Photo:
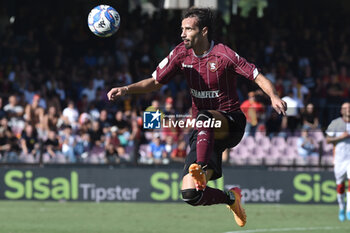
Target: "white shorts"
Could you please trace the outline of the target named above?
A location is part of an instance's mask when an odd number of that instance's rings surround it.
[[[350,180],[350,162],[349,160],[341,163],[336,163],[334,166],[334,171],[336,183],[338,185],[347,180]]]

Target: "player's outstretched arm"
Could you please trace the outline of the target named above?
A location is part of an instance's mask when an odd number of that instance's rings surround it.
[[[271,104],[274,109],[280,114],[286,115],[285,111],[287,110],[287,106],[286,102],[281,99],[278,95],[275,88],[274,87],[270,80],[268,80],[265,76],[260,73],[259,73],[257,77],[256,76],[255,81],[264,92],[269,96],[271,100]]]
[[[337,144],[337,143],[350,137],[350,134],[348,132],[344,132],[343,134],[337,137],[333,137],[327,136],[326,139],[327,143]]]
[[[127,86],[119,87],[112,88],[107,94],[108,100],[112,101],[116,100],[119,96],[123,96],[127,94],[139,94],[151,92],[160,89],[162,85],[152,77],[151,78],[145,79],[140,81],[136,83],[131,84]]]

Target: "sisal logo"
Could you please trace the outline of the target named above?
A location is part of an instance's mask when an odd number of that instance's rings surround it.
[[[334,180],[329,180],[323,179],[320,174],[314,174],[302,173],[295,176],[293,181],[293,185],[296,191],[293,196],[295,201],[302,203],[313,203],[311,202],[320,203],[318,202],[332,203],[336,201],[337,195],[336,188],[336,184]]]
[[[57,200],[78,200],[79,178],[77,172],[73,171],[63,177],[62,176],[49,178],[44,176],[37,176],[33,171],[29,170],[25,171],[17,170],[11,170],[5,173],[4,180],[4,185],[3,189],[4,195],[6,199],[15,200],[19,199],[36,200],[46,200],[50,199]]]

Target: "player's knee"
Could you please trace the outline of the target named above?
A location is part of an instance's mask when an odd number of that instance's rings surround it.
[[[183,189],[185,190],[181,190],[183,201],[184,201],[189,204],[193,206],[195,206],[199,205],[199,203],[202,197],[203,193],[204,192],[200,190],[198,191],[195,189]]]
[[[345,192],[345,184],[343,183],[339,184],[337,186],[337,193],[342,194]]]
[[[205,110],[201,110],[200,112],[199,110],[197,117],[197,121],[205,121],[210,119],[213,118],[212,112],[211,114],[209,111]]]

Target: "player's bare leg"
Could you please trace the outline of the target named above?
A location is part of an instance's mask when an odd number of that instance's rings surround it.
[[[203,170],[201,166],[201,165],[194,163],[189,168],[189,173],[192,178],[195,185],[196,190],[203,190],[206,188],[207,180],[206,171]]]
[[[184,176],[182,182],[182,189],[195,189],[196,187],[196,185],[191,174],[188,174]],[[206,180],[206,182],[210,179],[213,173],[213,170],[209,169],[204,172],[205,174],[204,176]]]
[[[219,112],[214,110],[210,110],[208,111],[203,111],[199,112],[197,119],[203,121],[212,118],[216,120],[221,121],[221,127],[219,128],[210,129],[202,128],[198,128],[197,143],[197,163],[192,164],[189,168],[189,174],[192,176],[197,190],[205,190],[207,181],[205,170],[213,151],[214,139],[224,139],[228,135],[228,131],[229,127],[226,117]]]

